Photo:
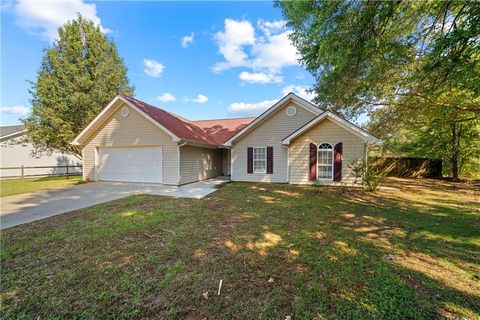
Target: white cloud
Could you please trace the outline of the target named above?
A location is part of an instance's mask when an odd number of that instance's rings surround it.
[[[291,43],[288,37],[291,31],[282,32],[284,33],[269,36],[266,41],[258,44],[252,48],[252,52],[255,57],[253,61],[253,66],[257,68],[266,68],[275,70],[279,70],[285,67],[297,65],[299,57],[296,49]]]
[[[255,32],[254,28],[250,22],[245,20],[238,21],[231,19],[225,19],[224,24],[225,28],[223,32],[218,32],[214,37],[217,42],[219,49],[219,51],[223,56],[226,61],[217,63],[213,68],[214,72],[219,72],[233,67],[244,66],[248,64],[247,60],[248,56],[244,51],[244,46],[255,44]]]
[[[291,92],[295,94],[308,101],[312,101],[315,97],[315,94],[307,91],[310,89],[306,86],[296,85],[290,85],[283,88],[282,91],[283,96],[284,96]]]
[[[157,96],[156,99],[161,102],[171,102],[176,100],[176,97],[172,94],[168,92],[166,92],[161,95],[162,96]]]
[[[279,99],[272,100],[266,100],[255,103],[236,102],[231,104],[228,109],[228,112],[234,114],[250,116],[258,116],[262,112],[269,108],[279,101]],[[295,85],[289,85],[282,88],[281,92],[282,96],[285,96],[291,92],[294,93],[304,99],[310,101],[312,101],[316,94],[314,94],[307,92],[308,88],[307,86]]]
[[[144,71],[146,74],[152,77],[160,77],[162,74],[164,69],[164,65],[152,59],[143,59]]]
[[[260,20],[256,23],[260,32],[258,36],[253,26],[249,21],[245,20],[238,21],[226,18],[224,31],[219,32],[215,35],[215,39],[219,48],[219,52],[223,55],[224,61],[216,63],[213,68],[214,73],[236,67],[246,67],[258,72],[267,70],[270,73],[279,73],[282,68],[299,64],[298,62],[299,56],[297,50],[292,44],[288,37],[292,30],[286,30],[286,25],[284,21],[268,21]]]
[[[198,94],[196,98],[192,100],[192,102],[201,103],[201,104],[206,102],[208,101],[208,97],[204,95],[200,94]]]
[[[83,0],[73,0],[51,1],[43,0],[39,1],[33,0],[19,0],[14,9],[17,24],[22,28],[33,34],[37,34],[50,41],[55,40],[58,36],[57,29],[68,21],[76,18],[77,14],[80,14],[84,17],[92,21],[101,28],[102,32],[106,33],[111,30],[102,27],[100,19],[97,14],[96,5],[93,3],[84,3]]]
[[[262,84],[273,83],[280,83],[283,81],[283,77],[279,76],[274,73],[265,73],[261,72],[255,73],[251,73],[246,71],[239,73],[239,79],[251,83],[258,83]]]
[[[286,28],[286,23],[284,20],[270,21],[266,21],[260,18],[257,22],[259,29],[263,31],[266,35],[271,35],[271,34],[276,32],[280,32]]]
[[[279,100],[266,100],[256,103],[246,103],[242,102],[238,103],[233,103],[229,106],[228,110],[230,113],[237,114],[252,116],[257,115],[264,111],[270,107],[278,101]]]
[[[202,94],[199,94],[196,96],[197,97],[192,99],[188,98],[184,98],[183,101],[186,102],[193,102],[202,104],[208,101],[208,97]]]
[[[16,106],[0,107],[0,112],[5,113],[12,114],[16,115],[23,116],[29,113],[30,109],[27,107],[23,105],[14,105]]]
[[[194,40],[194,33],[192,32],[191,34],[183,37],[181,41],[181,44],[182,48],[187,48],[191,42],[192,43]]]

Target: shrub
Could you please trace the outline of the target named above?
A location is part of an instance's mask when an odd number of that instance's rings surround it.
[[[370,163],[366,163],[365,160],[353,161],[350,166],[351,171],[355,177],[355,184],[360,180],[362,185],[366,190],[370,191],[374,191],[378,189],[380,185],[386,177],[386,173],[380,171]]]

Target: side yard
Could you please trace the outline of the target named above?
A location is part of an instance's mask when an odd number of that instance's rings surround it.
[[[9,196],[19,194],[35,192],[42,190],[55,189],[72,185],[77,184],[81,182],[82,178],[81,176],[70,176],[68,180],[64,177],[59,176],[57,177],[42,177],[36,178],[14,179],[4,179],[0,180],[0,197]]]
[[[432,180],[388,179],[390,189],[372,193],[356,190],[308,186],[232,183],[202,200],[179,199],[145,195],[135,196],[1,231],[1,314],[8,318],[35,317],[84,318],[128,317],[190,319],[283,319],[289,315],[294,319],[478,319],[480,314],[480,193],[478,185],[458,184]],[[223,284],[220,295],[216,293],[222,278]]]

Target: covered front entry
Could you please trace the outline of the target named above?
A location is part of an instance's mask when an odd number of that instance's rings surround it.
[[[97,147],[97,159],[96,163],[98,170],[98,180],[109,181],[142,182],[155,183],[162,183],[162,150],[161,146],[157,146],[139,147],[134,146],[130,147]]]
[[[229,149],[223,149],[222,156],[222,171],[224,176],[230,176],[231,174],[231,150]]]

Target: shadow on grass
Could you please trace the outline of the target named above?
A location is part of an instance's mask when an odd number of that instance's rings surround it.
[[[295,319],[399,319],[478,318],[480,311],[478,275],[480,255],[478,212],[435,201],[439,194],[451,192],[437,186],[426,196],[416,199],[415,186],[394,183],[401,191],[370,194],[357,190],[281,185],[232,183],[201,201],[150,196],[135,196],[12,229],[2,235],[2,314],[7,315],[78,317],[158,317],[171,318],[276,319],[291,315]],[[224,280],[220,297],[216,295],[220,278]],[[461,205],[466,198],[448,199]]]
[[[36,182],[36,181],[40,182],[47,181],[68,180],[73,179],[73,180],[77,179],[81,179],[81,175],[76,174],[72,175],[69,175],[68,179],[66,176],[46,176],[34,178],[31,178],[31,180]]]
[[[480,312],[480,302],[478,292],[478,263],[480,256],[478,241],[479,219],[475,214],[442,205],[430,206],[420,206],[393,196],[391,200],[382,195],[352,192],[342,195],[338,190],[315,188],[305,188],[301,197],[290,195],[288,190],[279,191],[280,186],[257,185],[251,188],[262,193],[254,195],[259,201],[268,204],[268,217],[262,216],[262,221],[252,221],[250,226],[241,228],[239,237],[228,241],[236,254],[256,251],[257,255],[271,259],[277,251],[285,251],[279,260],[270,264],[280,264],[284,261],[295,262],[293,268],[319,281],[312,282],[305,278],[296,285],[301,290],[295,293],[296,305],[304,306],[293,310],[297,316],[308,318],[318,316],[348,318],[366,317],[387,318],[428,318],[447,317],[457,314],[475,318]],[[282,240],[266,246],[263,238],[268,235],[265,230],[276,235],[276,239]],[[247,230],[265,221],[257,234],[249,235]],[[297,217],[278,214],[289,206]],[[291,202],[291,197],[299,199],[301,206]],[[250,197],[244,199],[248,204],[255,201]]]

